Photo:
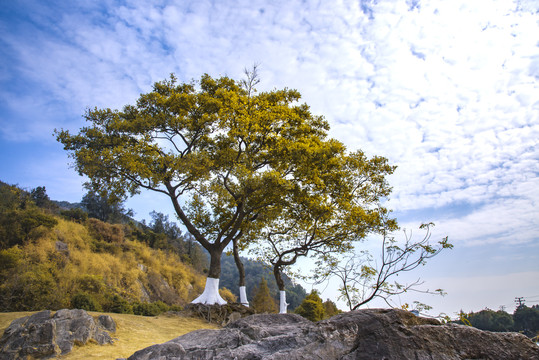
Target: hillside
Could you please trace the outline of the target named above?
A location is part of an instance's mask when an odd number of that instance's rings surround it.
[[[92,219],[87,226],[55,217],[57,225],[22,244],[0,251],[0,278],[3,282],[0,286],[0,311],[23,311],[45,309],[57,309],[86,304],[87,309],[120,312],[129,312],[124,307],[138,303],[161,301],[169,305],[182,305],[190,301],[204,289],[204,276],[182,262],[176,254],[150,248],[145,244],[129,239],[120,226],[115,226]]]
[[[183,261],[176,251],[151,248],[145,241],[149,237],[160,238],[157,234],[134,223],[124,224],[110,224],[94,218],[86,219],[63,212],[59,215],[57,209],[38,207],[35,197],[14,186],[1,184],[0,196],[0,311],[22,311],[76,307],[92,310],[125,313],[136,313],[148,315],[164,310],[173,305],[181,306],[192,300],[204,289],[205,276]]]

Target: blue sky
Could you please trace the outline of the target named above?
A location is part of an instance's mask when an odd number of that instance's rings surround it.
[[[421,276],[429,288],[444,288],[449,294],[441,299],[429,298],[424,301],[434,306],[433,313],[479,310],[504,305],[512,311],[514,297],[526,297],[531,305],[539,293],[539,1],[481,0],[423,1],[419,0],[301,1],[111,1],[16,1],[4,3],[0,11],[0,180],[26,188],[45,186],[51,199],[79,201],[83,195],[82,180],[68,164],[70,160],[51,134],[57,127],[75,131],[83,125],[82,115],[88,106],[119,108],[151,89],[152,84],[174,72],[182,82],[198,78],[204,73],[242,78],[243,69],[259,63],[260,89],[297,88],[316,114],[324,115],[331,124],[331,136],[343,141],[350,150],[361,148],[369,155],[384,155],[399,168],[390,180],[395,190],[389,203],[404,228],[415,229],[423,222],[436,222],[433,240],[448,235],[455,249],[432,260],[414,276]],[[139,218],[147,218],[152,210],[173,214],[167,200],[151,194],[144,194],[127,202]],[[402,303],[414,301],[414,295],[395,300]],[[334,295],[331,285],[323,294],[327,297]]]

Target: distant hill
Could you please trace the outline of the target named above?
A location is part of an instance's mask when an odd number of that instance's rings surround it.
[[[83,209],[83,207],[81,203],[71,203],[67,201],[58,201],[52,200],[52,201],[59,209],[64,210],[69,210],[79,208]]]

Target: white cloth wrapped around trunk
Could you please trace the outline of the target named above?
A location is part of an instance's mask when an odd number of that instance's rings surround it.
[[[248,307],[249,307],[249,303],[247,299],[246,291],[246,287],[245,286],[241,286],[239,287],[240,299],[240,303],[245,306]]]
[[[213,304],[224,305],[227,303],[220,295],[218,290],[219,286],[219,278],[212,278],[208,277],[206,281],[204,292],[191,303],[197,303],[209,305],[215,305]]]
[[[280,311],[278,312],[286,314],[287,312],[287,306],[290,304],[286,303],[286,292],[284,291],[280,291]]]

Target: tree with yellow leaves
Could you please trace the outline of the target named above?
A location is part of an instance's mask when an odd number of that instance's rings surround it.
[[[352,176],[353,168],[347,169],[348,162],[342,160],[346,150],[342,142],[327,138],[328,122],[321,116],[312,115],[308,105],[299,103],[300,92],[289,89],[257,92],[252,83],[233,80],[227,77],[214,78],[204,74],[198,82],[180,83],[172,74],[169,79],[156,83],[151,92],[141,95],[135,105],[126,105],[122,110],[98,109],[88,110],[84,116],[89,123],[75,135],[64,129],[55,131],[58,139],[74,160],[76,170],[89,178],[88,186],[93,190],[117,200],[139,193],[143,188],[169,197],[178,217],[189,232],[210,254],[210,263],[205,292],[193,302],[208,304],[225,304],[218,292],[221,255],[227,246],[238,240],[239,251],[260,238],[257,234],[270,222],[276,223],[283,213],[289,214],[294,201],[303,201],[302,193],[315,200],[310,192],[323,187],[327,177]]]

